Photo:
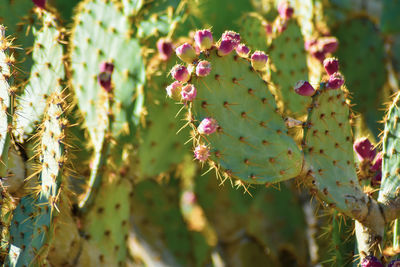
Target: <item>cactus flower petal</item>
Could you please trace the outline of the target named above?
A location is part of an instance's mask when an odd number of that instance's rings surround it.
[[[368,160],[371,161],[375,158],[376,154],[376,152],[373,146],[370,141],[366,138],[365,137],[355,141],[353,148],[356,153],[359,160],[360,161]]]

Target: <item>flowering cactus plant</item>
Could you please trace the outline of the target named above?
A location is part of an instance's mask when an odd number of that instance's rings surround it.
[[[0,266],[7,266],[246,266],[311,266],[328,263],[337,266],[398,266],[400,250],[400,186],[399,127],[400,29],[395,18],[400,10],[400,5],[394,1],[375,1],[361,6],[356,2],[330,1],[170,0],[148,1],[118,0],[4,0],[0,5]]]

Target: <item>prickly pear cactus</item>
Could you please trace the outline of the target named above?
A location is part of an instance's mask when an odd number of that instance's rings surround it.
[[[257,13],[250,13],[243,15],[239,22],[240,28],[240,32],[241,36],[246,43],[251,48],[255,50],[266,50],[268,43],[268,37],[266,28],[268,23],[264,18]]]
[[[171,177],[170,181],[159,184],[155,181],[151,180],[145,180],[137,184],[134,188],[134,192],[132,202],[136,210],[132,217],[132,224],[139,229],[141,234],[153,248],[161,254],[166,254],[175,262],[174,266],[186,266],[194,264],[191,253],[193,250],[190,232],[187,229],[179,207],[179,180]]]
[[[155,57],[149,64],[148,73],[150,74],[145,88],[146,98],[146,108],[147,114],[145,124],[140,129],[139,133],[141,137],[138,152],[138,158],[142,177],[152,177],[166,173],[175,164],[182,162],[184,156],[189,150],[189,145],[184,145],[183,139],[189,136],[188,128],[180,129],[184,126],[183,117],[184,113],[179,113],[181,106],[176,104],[174,100],[166,98],[165,88],[169,85],[170,79],[164,74],[175,64],[177,57],[172,57],[166,63]]]
[[[206,136],[196,129],[194,138],[195,145],[206,144],[211,150],[212,166],[218,169],[227,177],[236,177],[247,183],[272,183],[296,177],[301,169],[302,155],[293,140],[289,137],[283,120],[278,110],[273,96],[269,90],[269,84],[263,81],[257,72],[252,68],[248,59],[242,58],[233,53],[221,57],[217,55],[217,50],[214,48],[202,54],[201,58],[211,63],[211,71],[207,77],[200,77],[192,75],[191,82],[197,89],[197,97],[189,106],[189,119],[195,130],[204,118],[214,118],[218,126],[216,132]],[[251,134],[247,129],[252,129]]]
[[[10,249],[7,261],[10,266],[22,266],[34,263],[40,265],[44,263],[47,256],[49,245],[51,243],[53,227],[53,220],[58,212],[57,208],[63,180],[63,168],[66,156],[64,150],[65,136],[64,129],[68,126],[63,114],[65,111],[65,104],[62,97],[58,94],[54,94],[50,96],[46,111],[46,115],[41,126],[39,158],[41,165],[38,178],[34,177],[30,179],[37,179],[37,189],[21,199],[14,213],[12,222],[10,228]]]
[[[49,96],[54,92],[60,93],[63,89],[62,82],[65,78],[64,56],[63,52],[64,30],[59,27],[57,18],[51,13],[44,10],[36,9],[35,11],[38,18],[37,26],[32,27],[33,35],[35,39],[32,54],[33,63],[30,76],[29,81],[18,101],[18,105],[16,121],[16,128],[14,134],[22,141],[25,135],[31,134],[36,128],[36,126],[40,121],[46,107],[46,102]]]
[[[338,25],[334,32],[335,36],[339,39],[339,46],[336,55],[341,61],[341,69],[346,78],[346,83],[353,97],[355,106],[353,107],[356,112],[360,112],[370,130],[377,136],[379,127],[378,121],[383,117],[383,103],[388,100],[383,99],[384,94],[383,89],[387,74],[385,66],[385,51],[383,39],[377,29],[375,24],[366,17],[350,19]],[[375,62],[371,65],[369,62]]]
[[[353,139],[350,121],[352,117],[347,98],[348,93],[345,88],[333,90],[325,88],[325,86],[322,82],[321,87],[313,97],[312,103],[304,129],[304,134],[303,149],[305,156],[305,167],[312,179],[309,181],[312,193],[318,193],[319,197],[332,206],[342,212],[351,216],[352,210],[356,208],[354,201],[362,200],[366,201],[366,197],[363,193],[359,185],[357,177],[353,154]]]
[[[399,105],[399,101],[400,94],[396,94],[390,107],[385,119],[385,126],[383,140],[383,149],[382,172],[382,182],[381,187],[379,193],[379,200],[383,202],[392,201],[398,197],[400,183],[399,182],[400,169],[399,168],[400,157],[399,156],[398,151],[400,151],[399,142],[400,133],[399,120],[400,112]]]
[[[299,26],[293,19],[288,22],[287,28],[273,40],[268,50],[271,60],[271,79],[276,88],[275,91],[283,105],[285,114],[299,118],[307,113],[307,108],[310,103],[310,98],[305,98],[295,93],[294,86],[299,80],[308,80],[308,71],[306,53],[304,47],[304,40]]]
[[[121,141],[131,139],[135,131],[135,126],[139,121],[143,99],[144,66],[142,60],[138,40],[134,38],[128,19],[123,14],[116,3],[112,1],[99,0],[91,1],[86,0],[78,5],[78,12],[74,20],[74,24],[70,47],[71,73],[72,71],[71,84],[75,92],[77,104],[85,119],[85,123],[91,137],[93,145],[99,145],[96,136],[100,134],[96,130],[98,123],[98,115],[103,107],[96,105],[103,89],[98,83],[98,76],[100,72],[100,64],[104,62],[112,63],[115,69],[112,76],[113,90],[113,99],[114,103],[112,113],[114,117],[113,130],[113,135]]]
[[[12,88],[13,84],[14,77],[12,77],[14,60],[13,55],[10,55],[10,48],[12,44],[10,39],[6,37],[5,27],[2,25],[0,25],[0,97],[2,100],[0,103],[0,148],[1,160],[3,163],[0,167],[0,176],[4,178],[7,176],[8,155],[9,151],[11,138],[9,131],[12,127],[12,123],[14,111],[14,100],[15,88]]]
[[[17,37],[17,41],[14,42],[15,45],[23,46],[23,50],[16,50],[16,57],[19,62],[24,61],[18,65],[21,70],[18,74],[25,79],[25,74],[29,74],[30,68],[32,64],[32,60],[30,56],[26,56],[28,48],[32,47],[33,43],[33,37],[31,33],[29,33],[29,27],[31,26],[32,16],[31,11],[34,6],[32,1],[18,0],[3,0],[1,4],[0,17],[0,24],[4,25],[10,33],[13,33],[13,36]]]
[[[122,178],[112,172],[105,173],[102,185],[90,210],[85,216],[83,222],[83,230],[90,245],[97,248],[97,252],[91,258],[98,258],[101,264],[105,266],[123,266],[127,259],[128,255],[127,241],[129,231],[130,197],[132,190],[130,181]]]

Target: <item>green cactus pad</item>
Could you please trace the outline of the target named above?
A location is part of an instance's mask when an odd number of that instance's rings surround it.
[[[294,20],[290,20],[287,26],[287,29],[273,40],[270,47],[267,51],[270,57],[271,71],[271,79],[275,86],[278,97],[283,103],[285,114],[299,118],[307,113],[307,108],[310,102],[310,98],[306,98],[295,93],[294,87],[297,82],[301,80],[309,80],[306,53],[304,49],[304,40],[299,26]]]
[[[11,239],[8,259],[10,266],[27,266],[33,263],[41,265],[48,251],[48,247],[51,240],[52,224],[53,219],[57,212],[57,207],[62,179],[62,171],[65,156],[64,151],[64,129],[66,126],[66,122],[63,118],[64,106],[63,100],[60,95],[54,94],[49,99],[45,118],[41,127],[40,154],[41,169],[39,176],[38,195],[30,195],[23,197],[16,209],[10,229],[10,233]]]
[[[323,200],[345,214],[350,215],[354,204],[353,200],[362,200],[366,201],[366,197],[361,190],[358,182],[353,154],[353,138],[350,121],[351,117],[350,109],[346,99],[348,93],[343,89],[319,89],[313,97],[312,107],[310,109],[307,122],[304,131],[303,149],[305,156],[305,162],[306,170],[311,177],[311,192],[315,194],[318,190],[318,196]]]
[[[1,160],[2,164],[0,164],[0,176],[3,177],[7,176],[6,169],[7,169],[9,146],[10,148],[10,140],[9,127],[12,123],[14,111],[14,103],[13,105],[14,98],[11,92],[11,87],[13,84],[12,69],[13,60],[11,55],[9,49],[12,44],[10,39],[6,37],[5,32],[4,26],[0,25],[0,100],[1,98],[0,107],[0,150]]]
[[[111,172],[107,172],[104,176],[103,182],[101,188],[95,198],[95,201],[89,212],[85,214],[84,223],[84,231],[89,243],[98,248],[99,253],[98,257],[102,265],[107,266],[123,266],[127,259],[128,254],[127,245],[127,240],[129,231],[130,195],[132,189],[129,181],[121,178]]]
[[[123,142],[131,141],[142,110],[143,95],[141,87],[144,82],[144,67],[138,41],[132,37],[132,33],[128,19],[121,12],[113,1],[97,0],[82,2],[78,8],[78,13],[74,20],[75,21],[70,48],[71,71],[72,71],[71,83],[75,93],[77,103],[84,116],[86,126],[94,146],[102,141],[97,139],[97,130],[99,109],[103,108],[96,104],[99,100],[101,91],[104,91],[98,83],[99,65],[104,62],[111,62],[114,66],[114,71],[112,75],[112,81],[114,85],[113,94],[114,103],[112,112],[115,118],[113,125],[113,136],[119,140],[119,145]]]
[[[383,117],[383,104],[386,100],[383,97],[383,87],[387,76],[385,64],[385,51],[383,39],[379,32],[377,31],[376,26],[372,21],[366,18],[356,18],[347,21],[339,25],[332,33],[339,39],[339,47],[336,54],[340,61],[340,68],[346,78],[346,83],[351,93],[354,100],[354,110],[362,115],[368,126],[376,137],[379,133],[379,125],[378,121]]]
[[[240,25],[240,32],[242,40],[252,49],[257,50],[265,50],[267,47],[268,36],[267,36],[265,28],[265,23],[268,23],[257,13],[250,13],[243,15],[238,24]]]
[[[16,50],[16,57],[19,63],[17,67],[21,70],[19,73],[20,77],[25,78],[29,76],[30,68],[32,64],[32,60],[30,56],[26,56],[25,54],[33,45],[33,41],[34,39],[31,32],[29,31],[29,27],[32,26],[31,21],[31,11],[34,6],[32,1],[20,0],[2,0],[1,4],[0,15],[0,24],[2,24],[6,27],[8,32],[13,33],[13,37],[17,39],[14,43],[14,45],[24,48],[21,50]]]
[[[156,250],[161,250],[160,253],[165,254],[170,253],[181,266],[191,266],[191,253],[192,251],[190,234],[184,221],[179,206],[179,181],[171,177],[170,181],[159,184],[153,180],[144,180],[140,182],[135,186],[132,204],[135,208],[134,216],[132,217],[134,226],[138,228],[149,244]]]
[[[23,94],[19,97],[16,121],[16,127],[15,134],[21,139],[30,134],[34,131],[42,116],[46,107],[47,98],[54,92],[60,92],[63,90],[61,83],[65,78],[65,70],[63,56],[63,31],[58,26],[58,21],[54,15],[46,11],[41,10],[37,14],[41,23],[39,27],[33,27],[33,33],[35,40],[34,46],[32,54],[33,64],[29,81],[25,89]]]
[[[167,98],[165,89],[169,84],[170,80],[165,73],[176,63],[176,57],[172,57],[168,62],[159,62],[159,60],[148,70],[151,74],[145,87],[146,99],[146,107],[147,113],[145,126],[140,129],[140,143],[138,152],[138,156],[140,167],[140,172],[143,177],[153,177],[170,170],[172,165],[182,162],[184,156],[190,149],[189,145],[184,145],[185,138],[189,136],[188,127],[179,131],[184,125],[183,116],[185,112],[182,112],[176,117],[181,107],[174,100]]]
[[[400,109],[400,94],[397,93],[390,107],[387,115],[385,119],[385,126],[383,140],[383,150],[382,173],[382,181],[378,200],[382,202],[386,202],[398,198],[399,193],[400,179],[399,180],[400,172],[400,154],[399,156],[400,148],[400,129],[399,125]]]
[[[219,57],[214,49],[209,51],[209,56],[203,57],[211,63],[212,69],[209,75],[205,77],[197,77],[193,75],[191,82],[197,89],[197,97],[189,110],[196,127],[205,117],[213,117],[219,125],[217,132],[202,138],[210,148],[212,153],[211,159],[224,169],[227,176],[236,177],[248,183],[272,183],[296,177],[300,173],[302,162],[302,155],[295,143],[288,135],[284,122],[276,106],[274,98],[270,92],[268,83],[264,82],[258,73],[252,69],[249,61],[232,53],[227,56]]]

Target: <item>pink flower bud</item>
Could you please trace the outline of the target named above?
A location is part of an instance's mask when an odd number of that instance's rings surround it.
[[[240,44],[240,40],[241,40],[240,34],[233,31],[225,31],[222,35],[221,39],[224,40],[231,40],[234,47],[235,48]]]
[[[195,158],[201,162],[205,162],[208,158],[210,155],[210,153],[209,148],[203,145],[199,145],[195,148],[194,152]]]
[[[244,44],[239,44],[236,48],[236,53],[240,56],[246,58],[247,58],[250,52],[250,49]]]
[[[384,153],[380,152],[376,155],[375,162],[371,167],[371,170],[374,171],[380,171],[382,167],[383,154]]]
[[[326,54],[323,50],[319,49],[318,45],[314,45],[310,47],[309,51],[312,56],[317,59],[322,63],[323,63],[324,59],[325,61]]]
[[[320,46],[325,53],[333,53],[337,50],[338,46],[338,41],[336,37],[323,37],[318,39],[318,42]]]
[[[192,63],[196,58],[197,57],[195,49],[188,43],[184,43],[176,49],[176,55],[183,61],[187,63]]]
[[[356,153],[359,160],[360,161],[368,160],[371,161],[375,158],[376,152],[373,146],[368,139],[369,138],[363,138],[359,139],[354,143],[353,148]]]
[[[201,61],[200,61],[196,67],[196,75],[201,77],[205,77],[206,76],[210,73],[212,68],[211,67],[211,63],[207,61],[203,60]]]
[[[190,75],[188,70],[185,66],[181,65],[176,65],[172,68],[171,73],[174,79],[176,79],[176,80],[184,83],[186,82],[190,79]]]
[[[112,63],[106,62],[102,62],[99,67],[99,69],[100,73],[99,73],[97,78],[98,80],[98,82],[102,88],[108,92],[110,92],[112,88],[112,84],[111,79],[114,68],[114,66]]]
[[[338,72],[339,64],[338,59],[334,58],[327,58],[323,61],[323,65],[328,75],[331,75],[337,72]]]
[[[33,3],[38,7],[42,9],[44,9],[46,4],[46,0],[32,0]]]
[[[203,29],[205,30],[199,30],[195,33],[194,38],[196,45],[202,50],[210,49],[212,47],[213,43],[213,37],[211,31],[207,29]]]
[[[328,88],[333,89],[337,89],[341,87],[344,83],[344,79],[343,75],[338,72],[332,74],[329,78],[327,85]]]
[[[99,67],[100,72],[107,72],[111,74],[112,74],[112,73],[114,69],[114,65],[112,63],[106,62],[102,62]]]
[[[290,19],[293,15],[294,11],[292,7],[290,6],[289,2],[285,1],[282,1],[278,6],[278,12],[280,17],[286,20]]]
[[[226,39],[228,40],[221,40],[218,49],[218,55],[220,56],[224,56],[229,54],[234,48],[234,42],[233,44],[232,40]]]
[[[258,71],[264,71],[266,68],[267,60],[268,62],[268,57],[264,52],[260,51],[256,51],[252,54],[251,59],[251,63],[253,68]]]
[[[172,42],[164,38],[160,38],[157,42],[157,48],[161,59],[165,61],[166,61],[169,59],[173,52],[173,46]]]
[[[206,118],[202,120],[197,129],[200,134],[204,134],[208,135],[214,133],[216,130],[218,126],[218,124],[216,120],[212,118]]]
[[[182,88],[181,95],[183,100],[186,101],[190,101],[194,100],[197,94],[197,90],[192,84],[188,84]]]
[[[383,267],[383,265],[376,257],[372,256],[366,256],[361,262],[361,267]]]
[[[181,95],[182,85],[179,81],[175,81],[166,88],[167,94],[169,97],[175,100],[180,100]]]
[[[315,91],[315,90],[311,84],[307,81],[301,80],[296,83],[294,87],[294,91],[298,94],[304,96],[310,96],[314,95]]]

